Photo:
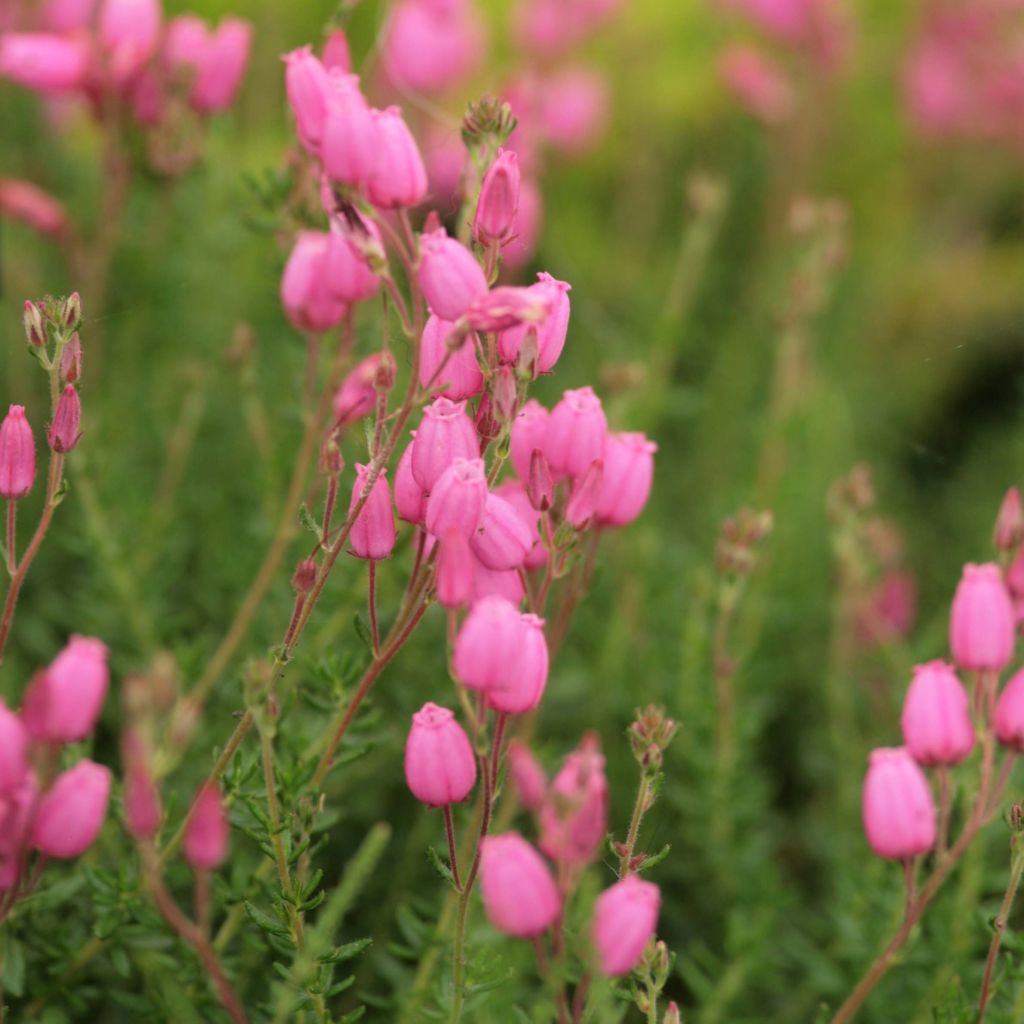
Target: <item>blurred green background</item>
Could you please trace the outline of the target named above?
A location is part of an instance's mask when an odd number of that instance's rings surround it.
[[[898,709],[912,663],[946,655],[945,618],[961,562],[991,557],[991,527],[1002,492],[1024,475],[1024,215],[1020,153],[915,136],[902,105],[899,66],[916,18],[909,4],[860,3],[850,65],[827,86],[804,81],[797,120],[770,131],[739,110],[717,80],[718,52],[747,31],[713,3],[634,0],[583,52],[609,78],[612,118],[600,147],[578,160],[551,160],[541,182],[547,214],[535,266],[572,283],[573,318],[565,357],[538,397],[595,381],[616,429],[645,429],[659,444],[654,495],[641,521],[605,540],[595,583],[557,660],[538,725],[538,749],[551,768],[588,728],[600,731],[608,760],[614,828],[625,831],[636,780],[624,732],[637,705],[660,702],[680,723],[662,799],[645,824],[644,849],[674,848],[651,875],[665,890],[660,933],[678,954],[669,991],[697,1022],[805,1021],[843,997],[899,918],[900,871],[871,857],[860,831],[859,790],[868,749],[899,742]],[[9,704],[72,631],[99,635],[110,645],[116,678],[146,668],[158,650],[172,651],[184,680],[195,678],[229,623],[271,537],[299,435],[305,350],[277,301],[283,254],[253,185],[281,168],[292,137],[279,54],[321,37],[332,3],[192,0],[188,10],[251,17],[256,29],[252,67],[236,108],[212,122],[202,163],[174,184],[141,173],[134,182],[103,308],[84,293],[84,440],[71,459],[71,492],[26,585],[0,688]],[[414,807],[401,775],[406,716],[446,685],[441,618],[431,617],[380,684],[355,739],[369,751],[332,778],[333,820],[320,861],[330,878],[378,819],[395,825],[389,856],[344,927],[376,940],[359,967],[351,1004],[371,998],[370,1020],[396,1020],[441,898],[423,848],[440,842],[438,816]],[[861,1019],[880,1022],[968,1020],[1008,864],[1006,829],[997,821],[971,852]],[[860,462],[872,467],[879,510],[900,528],[919,591],[919,620],[907,640],[851,649],[836,551],[846,550],[826,505],[830,486]],[[93,223],[100,184],[96,133],[84,123],[55,136],[32,96],[5,86],[0,111],[0,175],[30,178],[62,198],[80,224]],[[46,420],[45,382],[22,348],[21,301],[75,289],[56,253],[26,229],[3,223],[0,399],[24,403],[37,428]],[[775,522],[729,635],[735,671],[735,763],[723,779],[717,768],[714,632],[723,585],[714,555],[722,519],[744,505],[771,510]],[[185,1020],[134,940],[128,899],[118,934],[73,979],[48,971],[46,1020],[138,1020],[111,992],[148,992],[156,1014]],[[285,566],[218,690],[191,758],[169,782],[173,818],[230,731],[241,700],[241,666],[276,643],[292,606]],[[291,672],[300,690],[358,642],[350,624],[364,592],[362,566],[342,563]],[[539,1020],[529,951],[497,938],[477,914],[472,933],[479,958],[513,966],[510,980],[473,1012],[479,1021]],[[1007,935],[1008,967],[988,1019],[1022,1020],[1018,940]],[[96,931],[96,896],[80,895],[60,917],[69,956]],[[266,983],[261,935],[244,931],[231,963],[252,993]],[[125,872],[130,846],[113,823],[89,859],[97,871]],[[223,898],[238,898],[260,853],[237,833],[240,854],[220,884]],[[370,51],[382,11],[367,1],[353,13],[349,32],[356,57]],[[489,3],[498,56],[473,91],[496,89],[511,52],[501,42],[506,3]],[[100,759],[116,763],[118,702],[111,698],[96,745]],[[280,744],[298,751],[316,726],[316,713],[296,708]],[[240,321],[252,326],[253,354],[243,365],[228,356]],[[719,214],[694,209],[694,184],[720,199]],[[383,606],[398,599],[398,569],[383,571]],[[267,424],[266,450],[248,425],[254,409]],[[808,228],[794,232],[792,202],[803,199]],[[90,342],[102,337],[102,375],[92,373]],[[30,965],[50,955],[22,934]],[[598,865],[591,884],[612,879]]]

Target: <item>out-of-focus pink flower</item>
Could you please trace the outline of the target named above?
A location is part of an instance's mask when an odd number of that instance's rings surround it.
[[[967,694],[951,665],[939,660],[914,667],[914,675],[902,708],[901,725],[906,747],[918,762],[927,766],[939,764],[950,765],[963,761],[974,749],[975,735]]]
[[[870,753],[868,770],[864,781],[862,799],[863,824],[869,845],[878,856],[895,859],[911,858],[931,850],[936,838],[936,814],[933,798],[923,771],[906,748],[879,748]]]
[[[62,859],[76,858],[90,847],[98,835],[106,815],[111,783],[111,774],[109,769],[85,758],[70,769],[61,774],[40,801],[32,826],[32,845],[46,856]]]
[[[419,149],[398,107],[394,106],[372,113],[375,136],[374,140],[375,152],[368,183],[369,198],[374,205],[386,209],[417,206],[425,198],[428,185],[427,174]]]
[[[245,73],[250,54],[253,30],[250,22],[239,18],[225,18],[210,38],[191,93],[190,102],[195,109],[203,113],[212,113],[224,110],[232,104]]]
[[[66,232],[68,225],[66,213],[62,204],[55,198],[34,184],[20,179],[0,178],[0,216],[24,222],[43,235],[58,237]]]
[[[28,734],[20,717],[8,709],[4,703],[0,700],[0,800],[6,798],[23,783],[28,771],[27,751],[28,747]]]
[[[386,364],[386,372],[393,372],[394,360],[390,353],[377,352],[367,357],[349,372],[335,396],[333,406],[336,425],[342,425],[351,423],[373,412],[376,400],[376,381],[382,364]]]
[[[777,124],[787,120],[793,111],[794,95],[789,83],[780,67],[764,54],[749,46],[734,46],[727,49],[720,58],[719,69],[723,81],[729,90],[751,114],[768,124]]]
[[[549,857],[567,864],[586,864],[595,857],[607,830],[608,806],[608,788],[599,741],[595,734],[588,734],[569,757],[553,780],[541,811],[541,848]]]
[[[10,32],[0,36],[0,75],[32,90],[50,94],[70,92],[81,88],[87,82],[90,66],[90,54],[88,41],[80,37],[66,37],[54,34]]]
[[[981,565],[969,564],[965,566],[952,603],[949,630],[950,644],[954,659],[962,668],[973,670],[1001,671],[1012,659],[1014,648],[1016,619],[1014,610],[999,567],[993,563]]]
[[[352,73],[352,64],[350,50],[346,34],[341,28],[336,28],[331,32],[326,41],[323,49],[322,60],[323,66],[329,70],[337,70],[343,73]]]
[[[485,39],[483,25],[472,8],[465,4],[439,4],[430,0],[400,0],[393,9],[386,28],[382,49],[384,68],[391,81],[401,88],[428,93],[437,92],[466,78],[479,66],[484,50]]]
[[[655,931],[661,898],[658,886],[631,874],[602,892],[596,901],[591,934],[602,973],[607,976],[616,977],[629,974],[639,962],[646,946]]]
[[[487,915],[493,926],[505,934],[518,938],[531,938],[541,934],[555,922],[561,910],[561,899],[549,868],[537,851],[516,832],[483,838],[480,871],[482,896]]]
[[[381,246],[379,230],[373,222],[362,222],[365,233],[357,235],[343,218],[335,218],[332,222],[326,257],[325,271],[328,290],[333,297],[348,304],[364,301],[377,293],[380,281],[378,274],[372,269],[366,252]]]
[[[283,272],[281,284],[281,301],[290,321],[297,329],[321,332],[335,326],[343,317],[347,306],[330,294],[326,269],[329,235],[323,232],[301,231]]]
[[[581,66],[558,72],[545,80],[541,93],[540,124],[543,135],[553,147],[568,153],[577,154],[586,150],[597,141],[604,129],[608,115],[608,87],[603,77],[593,70]]]
[[[543,802],[547,787],[547,778],[542,767],[526,743],[518,739],[513,739],[509,744],[507,753],[509,777],[521,804],[527,811],[537,810]]]
[[[295,117],[300,140],[307,150],[315,155],[319,155],[332,87],[329,74],[309,45],[284,54],[286,94]]]
[[[94,17],[97,0],[48,0],[42,11],[40,23],[46,30],[58,33],[69,33],[90,27]]]
[[[426,133],[421,147],[429,181],[431,204],[442,213],[454,212],[461,200],[462,178],[467,156],[465,147],[458,132],[445,125],[431,124]]]
[[[161,0],[101,0],[98,25],[98,38],[107,54],[107,66],[113,85],[122,89],[128,87],[157,50],[161,26]]]
[[[446,320],[455,321],[467,311],[476,299],[486,295],[488,288],[483,270],[471,252],[457,240],[448,236],[443,227],[421,235],[418,277],[419,283],[431,311]]]
[[[377,149],[380,142],[378,128],[374,115],[360,89],[358,76],[334,72],[329,75],[325,117],[319,151],[327,177],[333,182],[364,188],[374,171],[379,156]]]
[[[183,843],[183,852],[186,860],[193,869],[199,871],[214,871],[223,863],[227,856],[230,833],[230,827],[217,784],[207,783],[202,786],[197,795],[194,808],[185,831]]]

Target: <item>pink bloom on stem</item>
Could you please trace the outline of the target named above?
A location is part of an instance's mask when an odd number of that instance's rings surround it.
[[[350,73],[352,69],[352,63],[349,45],[345,32],[340,28],[336,28],[329,35],[324,46],[322,60],[323,66],[329,70],[335,69],[343,73]]]
[[[0,216],[23,222],[41,234],[52,237],[59,237],[67,231],[68,224],[65,209],[58,200],[32,183],[18,179],[0,178]]]
[[[476,757],[468,737],[451,710],[432,703],[426,703],[412,718],[412,725],[406,741],[404,765],[406,781],[414,796],[429,807],[442,807],[465,800],[475,785],[477,776]]]
[[[720,58],[719,67],[721,78],[729,90],[751,114],[767,124],[778,124],[788,119],[793,112],[794,96],[790,85],[781,69],[770,59],[750,46],[734,46],[727,49]]]
[[[427,194],[428,184],[427,173],[417,144],[397,105],[372,112],[376,150],[368,183],[369,200],[376,206],[385,209],[412,207],[421,203]]]
[[[477,601],[462,625],[456,638],[453,660],[454,674],[459,681],[470,689],[487,692],[495,689],[514,690],[518,687],[522,671],[526,630],[520,613],[515,605],[502,597],[491,596]]]
[[[938,660],[915,667],[912,681],[904,702],[901,719],[902,731],[906,747],[917,761],[925,766],[958,764],[972,752],[975,742],[975,732],[966,691],[950,665]]]
[[[243,19],[230,17],[223,19],[210,38],[198,70],[190,97],[192,107],[202,113],[214,113],[227,109],[233,102],[245,73],[250,54],[253,31],[251,23]]]
[[[521,480],[525,482],[529,479],[532,454],[534,450],[544,450],[550,414],[548,410],[535,399],[530,399],[518,413],[512,427],[510,439],[510,459]]]
[[[487,598],[498,598],[506,601],[517,607],[525,596],[525,590],[521,576],[516,570],[508,570],[498,571],[489,569],[474,556],[474,585],[473,602],[478,603]]]
[[[419,92],[437,92],[465,78],[475,70],[483,54],[484,36],[481,24],[474,12],[465,4],[444,5],[424,0],[401,0],[394,7],[386,27],[382,49],[384,66],[389,78],[401,87]]]
[[[62,93],[77,90],[85,84],[89,74],[90,58],[88,43],[83,38],[37,33],[10,32],[0,36],[0,75],[26,88],[43,93]]]
[[[99,40],[108,53],[109,67],[114,83],[120,88],[127,86],[156,52],[161,28],[161,9],[160,0],[102,0],[99,15]]]
[[[314,155],[319,155],[332,89],[331,79],[320,60],[313,53],[309,45],[284,54],[286,94],[296,120],[299,137],[304,147]]]
[[[549,652],[543,628],[544,620],[530,613],[523,613],[520,618],[522,629],[522,644],[514,671],[509,673],[486,691],[487,702],[489,707],[507,714],[522,714],[535,709],[539,704],[546,688],[549,669]]]
[[[481,458],[467,459],[456,457],[451,465],[436,482],[427,500],[425,520],[426,527],[434,537],[441,537],[454,528],[471,539],[480,524],[488,498],[485,465]]]
[[[28,772],[27,752],[28,748],[28,734],[20,717],[8,709],[4,703],[0,700],[0,800],[22,785]]]
[[[81,406],[79,395],[73,384],[67,384],[61,393],[48,434],[49,445],[57,453],[68,453],[77,445],[82,435],[80,430]]]
[[[386,479],[386,468],[382,468],[370,491],[368,498],[353,523],[349,537],[349,545],[353,554],[362,559],[377,560],[389,558],[396,542],[396,530],[389,486]],[[371,473],[368,465],[356,464],[356,477],[349,508],[350,515],[362,496]]]
[[[333,408],[336,425],[344,425],[354,422],[372,413],[375,407],[377,394],[376,381],[382,364],[393,368],[393,358],[390,353],[378,352],[367,357],[354,367],[345,378],[334,398]]]
[[[604,771],[605,759],[601,753],[599,741],[595,734],[588,734],[568,757],[549,788],[548,796],[541,810],[541,849],[552,858],[566,864],[587,864],[595,857],[607,832],[608,812],[608,786]]]
[[[96,7],[96,0],[48,0],[42,11],[41,22],[47,30],[58,33],[69,33],[91,27]]]
[[[36,463],[35,444],[31,428],[26,418],[23,406],[11,405],[7,415],[0,426],[0,496],[9,500],[16,500],[28,494],[34,483]]]
[[[533,811],[539,808],[544,800],[547,787],[547,778],[542,767],[526,743],[518,739],[513,739],[509,744],[507,753],[509,777],[521,805],[528,811]]]
[[[661,898],[657,885],[630,874],[601,893],[596,902],[591,934],[601,971],[606,976],[617,977],[629,974],[639,962],[647,944],[655,933]]]
[[[400,518],[409,523],[420,524],[424,521],[426,506],[426,493],[413,476],[412,465],[413,449],[415,441],[415,432],[412,432],[412,439],[401,456],[396,471],[394,487],[394,494],[396,509]]]
[[[557,920],[561,910],[561,899],[550,869],[536,849],[516,832],[484,837],[482,842],[480,872],[482,897],[488,918],[497,930],[512,937],[525,939],[539,936]]]
[[[623,526],[632,522],[640,515],[650,495],[653,476],[653,457],[658,447],[641,433],[610,433],[604,451],[604,466],[598,510],[598,520],[602,525]]]
[[[281,300],[288,318],[297,329],[318,332],[326,331],[340,322],[347,309],[346,304],[333,296],[329,291],[326,264],[330,236],[325,232],[301,231],[286,264],[281,280]]]
[[[230,832],[230,828],[218,785],[206,782],[199,790],[184,834],[183,851],[186,861],[195,871],[212,871],[217,869],[227,857]]]
[[[364,189],[374,170],[378,157],[377,151],[381,138],[373,113],[360,90],[358,76],[333,72],[328,77],[328,89],[320,150],[325,173],[331,181]]]
[[[588,528],[596,514],[601,494],[604,464],[602,460],[595,460],[583,475],[575,479],[565,511],[565,520],[577,530],[582,530]]]
[[[484,245],[501,244],[509,240],[515,229],[520,189],[520,174],[517,154],[513,151],[499,148],[495,159],[489,168],[482,183],[473,224],[474,237]]]
[[[328,291],[336,299],[347,304],[353,304],[370,298],[378,291],[380,282],[378,274],[371,269],[365,250],[358,243],[365,240],[371,246],[380,244],[379,230],[371,223],[364,224],[367,237],[357,240],[348,226],[340,226],[336,220],[331,227],[325,261],[325,271]]]
[[[424,408],[422,420],[416,435],[412,458],[412,472],[418,483],[429,492],[442,474],[453,464],[455,458],[476,459],[481,454],[476,429],[466,413],[465,401],[455,402],[441,396]]]
[[[994,724],[996,735],[1000,743],[1019,753],[1024,753],[1024,668],[1012,676],[1001,693],[997,702],[994,717]]]
[[[1018,487],[1010,487],[1005,494],[1000,506],[994,530],[994,543],[996,548],[1003,552],[1011,552],[1016,550],[1024,536],[1024,510],[1022,506],[1021,493]]]
[[[594,461],[603,459],[608,433],[607,422],[600,400],[589,386],[564,392],[563,398],[553,409],[548,420],[544,443],[544,453],[554,474],[583,475]]]
[[[419,284],[432,313],[451,321],[459,319],[477,299],[485,295],[488,290],[487,281],[482,268],[470,251],[455,239],[448,236],[442,228],[421,235],[418,277]]]
[[[34,847],[47,856],[62,859],[74,858],[85,852],[96,839],[105,819],[111,786],[111,773],[107,768],[84,758],[72,768],[59,775],[51,787],[41,798],[32,826],[31,842]]]
[[[438,602],[445,608],[452,609],[467,606],[472,599],[474,583],[474,559],[466,534],[456,527],[451,527],[440,537],[436,571],[436,593]]]
[[[504,332],[520,326],[537,328],[549,316],[553,304],[551,296],[533,287],[499,286],[478,297],[465,312],[465,320],[472,329],[484,332]]]
[[[524,567],[530,570],[546,563],[549,554],[541,542],[539,524],[540,514],[531,501],[526,488],[519,480],[507,479],[494,492],[510,503],[520,516],[529,533],[531,544],[524,561]]]
[[[577,154],[591,147],[601,135],[608,118],[608,88],[603,78],[591,69],[579,67],[564,70],[546,79],[541,94],[540,129],[552,146],[571,154]]]
[[[543,373],[551,372],[564,349],[570,317],[569,283],[558,280],[544,271],[538,275],[538,283],[530,287],[530,291],[547,300],[549,311],[538,323],[518,325],[504,331],[499,338],[499,352],[505,361],[514,363],[518,360],[525,341],[531,332],[535,335],[537,350],[537,371]]]
[[[1007,666],[1013,655],[1015,635],[1015,612],[999,568],[994,562],[981,565],[969,564],[965,566],[952,603],[949,632],[951,648],[955,662],[962,668],[979,671],[1000,671]]]
[[[936,836],[936,813],[932,795],[923,771],[906,748],[879,748],[870,753],[868,770],[864,781],[862,799],[863,824],[869,845],[878,856],[894,859],[907,859],[928,852],[934,844]]]
[[[47,739],[64,742],[71,742],[83,739],[92,732],[99,717],[109,685],[108,650],[105,644],[98,639],[75,634],[46,670],[41,683],[42,700],[40,705],[45,711],[42,725]]]
[[[451,352],[448,343],[453,336],[455,325],[432,314],[428,319],[421,337],[419,371],[419,378],[422,386],[437,390],[440,394],[455,401],[473,397],[483,389],[484,379],[477,357],[475,336],[471,333],[463,335],[461,344]]]
[[[492,570],[507,570],[521,567],[534,542],[528,527],[517,510],[509,501],[494,493],[488,493],[486,497],[482,515],[476,528],[471,537],[472,550],[483,564]]]

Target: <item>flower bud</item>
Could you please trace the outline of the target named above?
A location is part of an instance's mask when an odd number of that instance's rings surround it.
[[[317,564],[316,559],[311,557],[300,561],[296,567],[291,580],[291,585],[297,594],[308,594],[313,588],[316,582],[317,574]]]
[[[396,539],[396,530],[390,492],[386,478],[386,468],[381,468],[364,505],[353,523],[349,537],[350,550],[356,557],[373,560],[388,558],[393,550]],[[370,475],[369,465],[356,464],[356,477],[349,508],[350,516],[362,496]]]
[[[556,921],[561,911],[561,901],[556,884],[546,863],[534,848],[516,832],[486,837],[482,841],[480,871],[482,897],[488,918],[496,930],[516,938],[533,938],[540,935]]]
[[[366,186],[373,172],[377,160],[378,131],[370,108],[360,89],[358,76],[335,73],[329,75],[329,90],[320,153],[326,175],[333,182],[360,188]]]
[[[533,539],[527,526],[518,512],[508,501],[494,493],[488,493],[486,498],[481,519],[477,528],[472,534],[471,543],[473,551],[483,564],[493,570],[504,570],[517,568],[523,565],[526,555],[533,545]]]
[[[666,1008],[666,1010],[661,1024],[682,1024],[682,1020],[680,1010],[678,1004],[671,1000]]]
[[[587,864],[596,856],[607,831],[608,809],[608,786],[604,771],[605,760],[600,750],[599,740],[595,734],[587,734],[576,750],[567,757],[563,766],[552,782],[540,814],[541,832],[540,848],[550,857],[564,864]]]
[[[82,435],[80,430],[81,406],[77,391],[72,384],[67,384],[59,397],[53,421],[48,431],[48,441],[51,448],[58,453],[68,453],[76,446]]]
[[[623,526],[632,522],[640,515],[650,495],[653,473],[653,456],[658,446],[640,433],[613,433],[608,435],[604,456],[604,468],[597,514],[599,524],[613,526]]]
[[[375,136],[375,154],[369,178],[368,191],[370,201],[376,206],[383,209],[407,208],[419,205],[426,196],[428,185],[427,174],[418,146],[397,105],[381,110],[374,110],[372,114]]]
[[[243,19],[229,17],[223,19],[209,40],[197,69],[197,73],[189,99],[191,106],[200,113],[209,114],[227,109],[233,101],[244,76],[251,48],[253,31],[251,23]]]
[[[520,174],[517,154],[513,151],[499,148],[496,157],[487,172],[482,183],[473,224],[474,237],[483,245],[502,244],[510,238],[514,229],[518,206],[520,186]]]
[[[416,798],[430,807],[440,807],[464,801],[475,785],[477,773],[476,760],[470,741],[451,710],[428,702],[412,718],[412,726],[407,738],[405,750],[405,777],[410,790]]]
[[[472,537],[480,524],[488,497],[485,466],[482,458],[466,459],[457,456],[453,463],[438,479],[427,500],[425,520],[426,527],[434,537],[441,537],[453,528],[460,531],[468,538]]]
[[[629,974],[642,958],[644,950],[655,931],[661,899],[658,886],[631,874],[602,892],[596,901],[591,934],[601,971],[606,976],[617,977]]]
[[[565,512],[565,519],[577,530],[584,530],[595,517],[602,491],[603,461],[599,459],[593,462],[584,475],[575,481]]]
[[[972,751],[975,741],[975,733],[970,713],[968,696],[951,666],[941,660],[914,667],[914,675],[903,706],[901,724],[905,745],[915,759],[923,765],[952,765],[963,761]]]
[[[77,382],[81,376],[81,366],[82,360],[81,343],[79,333],[75,330],[61,352],[60,377],[64,383],[69,384]]]
[[[906,859],[928,852],[934,844],[936,836],[935,806],[927,780],[921,768],[905,748],[879,748],[870,753],[868,770],[864,781],[862,799],[863,823],[869,845],[878,856],[894,859]]]
[[[513,423],[510,438],[510,459],[521,481],[529,481],[533,452],[539,449],[543,452],[550,412],[535,399],[529,399],[518,413]],[[550,466],[548,472],[550,476]]]
[[[997,565],[989,563],[982,565],[967,564],[953,599],[950,621],[950,643],[954,659],[964,669],[999,671],[1006,667],[1013,655],[1015,634],[1015,616],[1011,600]]]
[[[441,395],[455,401],[471,398],[482,390],[485,381],[477,359],[475,335],[457,333],[455,324],[431,314],[421,337],[419,365],[419,377],[421,386],[435,390]],[[453,349],[450,343],[460,338],[461,342]]]
[[[566,391],[562,400],[553,408],[548,421],[544,441],[544,451],[553,474],[583,475],[594,461],[603,459],[608,432],[606,419],[599,399],[589,386],[580,389]]]
[[[311,46],[306,46],[284,55],[286,93],[295,117],[300,140],[305,148],[315,155],[319,155],[332,87],[330,78],[325,68],[313,54]]]
[[[28,746],[28,734],[20,717],[8,709],[4,703],[0,700],[0,798],[6,797],[20,786],[25,780],[28,770],[27,754]]]
[[[492,596],[477,601],[464,621],[456,639],[453,663],[455,677],[464,685],[471,689],[487,692],[496,689],[515,691],[519,686],[524,658],[524,645],[526,630],[518,610],[513,603],[501,597]]]
[[[97,838],[106,815],[111,785],[111,773],[107,768],[84,758],[72,768],[59,775],[51,787],[41,798],[32,826],[31,841],[33,846],[46,856],[62,859],[74,858],[85,852]]]
[[[421,234],[418,282],[432,313],[449,321],[458,320],[478,298],[486,294],[488,290],[487,280],[481,267],[471,252],[455,239],[448,236],[443,229]]]
[[[488,707],[509,714],[521,714],[534,710],[539,704],[545,690],[549,671],[549,652],[543,628],[544,620],[533,614],[525,613],[521,615],[522,635],[521,646],[515,670],[486,691]]]
[[[434,93],[466,77],[476,68],[484,51],[483,29],[473,9],[467,4],[448,4],[418,0],[400,0],[392,9],[385,30],[382,45],[382,59],[387,76],[404,91],[416,93]]]
[[[547,779],[543,769],[526,743],[518,739],[513,739],[509,744],[507,753],[509,777],[520,803],[528,811],[536,811],[544,801],[547,787]]]
[[[537,371],[543,373],[550,372],[558,361],[565,345],[571,309],[568,293],[571,289],[570,284],[556,279],[546,272],[540,272],[537,283],[528,290],[547,305],[548,313],[534,325],[522,324],[503,331],[499,339],[499,352],[504,361],[516,364],[528,336],[531,332],[535,335],[537,348]]]
[[[999,742],[1018,753],[1024,753],[1024,669],[1021,669],[1010,678],[998,699],[995,710],[994,719],[995,732]]]
[[[16,500],[28,494],[34,483],[36,463],[35,444],[31,428],[26,418],[23,406],[11,405],[7,415],[0,426],[0,496],[9,500]]]
[[[82,304],[80,295],[77,291],[65,298],[62,306],[61,315],[64,326],[69,329],[75,330],[79,327],[82,316]]]
[[[335,436],[331,434],[321,448],[318,464],[318,471],[327,476],[337,477],[342,473],[345,467],[345,460]]]
[[[456,457],[474,461],[480,456],[480,450],[476,429],[465,412],[466,404],[441,397],[424,408],[422,421],[416,435],[412,457],[412,474],[423,489],[429,492],[441,476],[453,463]]]
[[[109,684],[108,650],[100,640],[75,634],[33,686],[33,710],[31,731],[41,730],[42,736],[51,741],[71,742],[83,739],[92,732],[99,717]]]
[[[412,439],[400,458],[395,476],[394,491],[395,504],[399,517],[406,522],[420,524],[424,521],[426,506],[426,494],[413,475],[412,462],[416,432],[412,432]]]
[[[474,559],[466,533],[456,527],[451,527],[440,537],[436,571],[436,592],[438,601],[444,608],[453,609],[466,606],[471,602],[474,586]]]
[[[217,869],[227,857],[230,829],[218,786],[214,783],[206,782],[199,790],[184,834],[183,851],[186,861],[195,871],[212,871]]]
[[[329,293],[326,269],[327,250],[330,239],[327,233],[301,230],[283,272],[280,293],[283,307],[290,321],[297,329],[316,332],[326,331],[340,322],[348,307]]]
[[[27,341],[31,345],[37,347],[44,347],[47,343],[47,334],[41,309],[38,305],[27,299],[24,304],[23,323]]]
[[[392,372],[395,360],[389,352],[379,352],[368,356],[349,372],[335,396],[333,406],[336,425],[350,424],[373,412],[376,404],[377,393],[376,386],[378,372],[383,367],[387,367],[386,372]]]
[[[540,518],[539,514],[532,504],[522,483],[514,479],[507,479],[494,492],[506,500],[513,506],[528,529],[531,540],[531,546],[524,561],[525,568],[532,569],[545,564],[548,558],[547,550],[541,542],[539,524]]]
[[[1011,552],[1016,550],[1024,537],[1024,511],[1022,505],[1020,490],[1016,487],[1010,487],[1005,494],[998,513],[994,529],[993,543],[1000,552]]]

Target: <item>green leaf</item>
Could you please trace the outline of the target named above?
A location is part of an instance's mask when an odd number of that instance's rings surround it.
[[[331,963],[339,963],[353,958],[359,955],[372,944],[372,938],[366,937],[349,942],[338,947],[318,958],[320,963],[324,964]]]
[[[322,530],[320,526],[313,517],[305,503],[300,506],[299,515],[300,523],[315,536],[318,541],[322,542],[323,538]]]
[[[290,936],[287,928],[250,902],[245,900],[244,907],[246,912],[250,919],[262,930],[272,935],[281,936]]]
[[[671,850],[671,844],[667,844],[657,853],[646,857],[636,868],[637,873],[644,872],[658,864],[666,858]]]
[[[455,886],[455,881],[453,873],[451,869],[432,846],[428,846],[426,851],[427,859],[436,872],[448,883],[454,888]]]
[[[5,945],[3,969],[3,983],[5,991],[19,998],[24,993],[25,961],[23,945],[12,936],[7,938]]]
[[[357,612],[354,617],[353,623],[357,634],[372,655],[373,650],[372,634],[369,627],[363,617],[361,613]]]

